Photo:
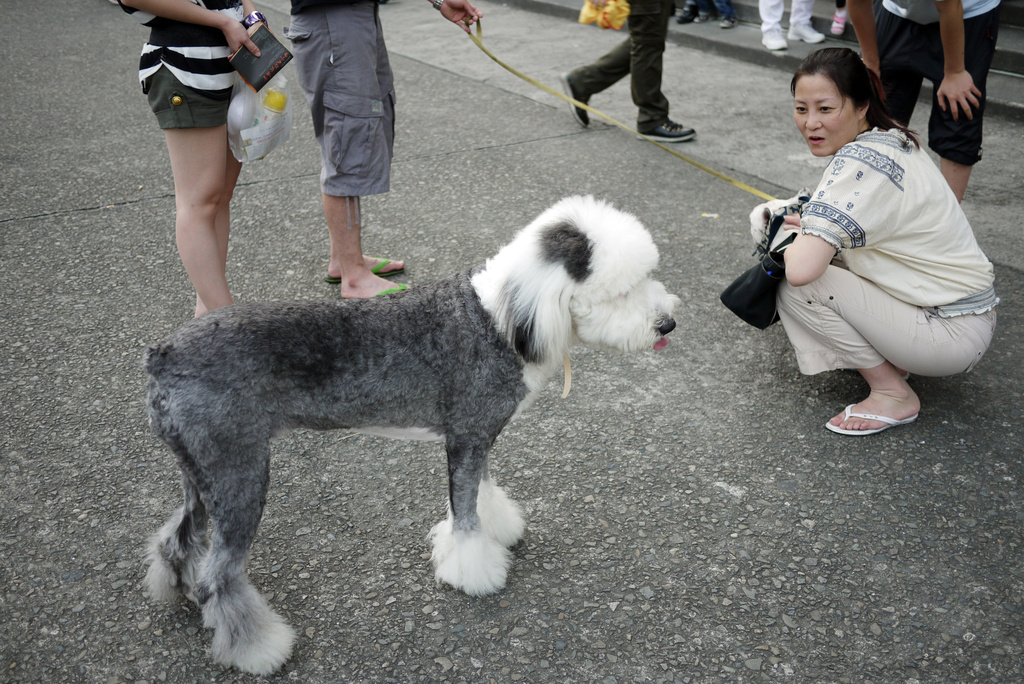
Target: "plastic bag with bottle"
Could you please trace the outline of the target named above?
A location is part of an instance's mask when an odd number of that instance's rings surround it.
[[[287,78],[283,73],[279,73],[257,94],[240,76],[236,76],[228,113],[228,134],[229,146],[234,157],[241,162],[262,160],[272,151],[288,140],[292,126],[292,111]]]

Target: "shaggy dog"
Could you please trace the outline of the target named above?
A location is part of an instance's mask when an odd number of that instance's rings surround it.
[[[261,675],[272,672],[288,658],[296,635],[247,580],[244,564],[264,509],[268,487],[271,437],[289,428],[346,429],[394,437],[443,441],[448,454],[449,516],[431,530],[436,579],[476,596],[504,587],[514,545],[525,530],[521,511],[488,476],[488,452],[505,425],[541,391],[574,342],[632,352],[665,346],[678,299],[649,277],[659,258],[651,237],[635,217],[589,197],[569,197],[549,208],[481,268],[390,296],[364,300],[236,305],[212,311],[147,349],[148,411],[153,429],[175,452],[182,475],[185,503],[153,538],[148,553],[147,587],[154,598],[168,601],[183,592],[201,606],[205,626],[215,629],[212,652],[215,661]]]

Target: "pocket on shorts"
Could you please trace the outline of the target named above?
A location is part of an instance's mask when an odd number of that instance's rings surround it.
[[[292,16],[292,22],[290,26],[284,27],[283,34],[290,42],[294,61],[297,80],[306,97],[310,98],[316,87],[318,67],[315,42],[312,28],[302,25],[303,19],[302,15]]]
[[[363,180],[370,181],[388,177],[390,162],[390,148],[387,129],[386,103],[380,100],[334,91],[325,91],[324,96],[325,118],[325,134],[328,140],[329,159],[338,173],[344,176],[356,176]]]
[[[145,80],[144,87],[150,107],[156,116],[161,129],[184,129],[197,127],[197,122],[193,115],[190,100],[195,98],[190,96],[195,92],[181,84],[170,72],[165,66]]]
[[[284,36],[294,43],[299,43],[304,42],[310,38],[312,34],[312,32],[303,28],[294,26],[294,18],[293,21],[293,25],[284,27],[283,32]]]

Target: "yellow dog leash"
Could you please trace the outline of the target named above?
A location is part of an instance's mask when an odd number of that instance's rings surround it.
[[[777,199],[771,196],[711,168],[676,151],[652,139],[624,124],[582,102],[578,101],[559,92],[511,67],[498,58],[484,46],[482,39],[482,25],[479,19],[476,23],[476,35],[468,31],[469,38],[477,45],[480,50],[501,67],[528,83],[560,99],[589,112],[629,132],[639,136],[663,150],[689,164],[715,177],[766,201]]]

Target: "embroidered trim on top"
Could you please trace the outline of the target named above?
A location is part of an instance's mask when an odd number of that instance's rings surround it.
[[[858,136],[856,141],[884,145],[897,149],[905,151],[909,150],[912,146],[911,142],[903,132],[896,129],[885,131],[875,128]]]
[[[823,219],[843,232],[849,237],[849,248],[856,248],[865,246],[866,240],[864,229],[849,215],[830,205],[812,200],[804,206],[803,217],[817,216]],[[803,232],[822,233],[818,236],[840,249],[844,248],[844,242],[839,234],[831,234],[832,240],[825,237],[830,234],[826,229],[819,226],[805,226]]]
[[[834,163],[841,171],[840,158],[844,158],[858,161],[870,167],[887,178],[902,192],[904,189],[902,184],[906,170],[893,159],[871,148],[861,145],[853,144],[844,146],[837,153]]]

